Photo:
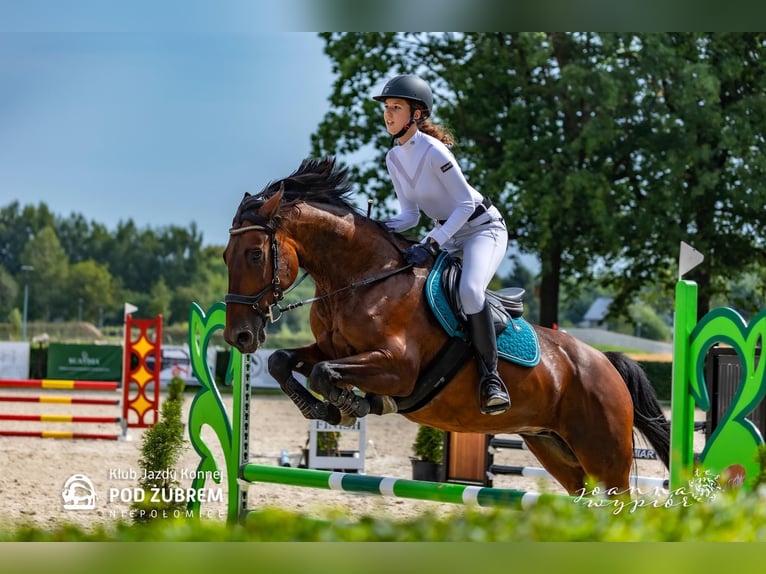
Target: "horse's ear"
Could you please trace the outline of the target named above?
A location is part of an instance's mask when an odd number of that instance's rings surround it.
[[[259,211],[262,216],[269,220],[273,219],[279,209],[284,192],[284,182],[282,182],[277,192],[264,203]]]

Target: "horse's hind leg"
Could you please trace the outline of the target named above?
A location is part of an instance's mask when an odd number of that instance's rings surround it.
[[[586,475],[585,471],[568,445],[557,435],[552,433],[544,434],[522,434],[526,444],[531,453],[535,456],[545,469],[564,487],[569,494],[583,494]]]

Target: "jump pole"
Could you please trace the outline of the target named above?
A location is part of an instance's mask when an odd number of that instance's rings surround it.
[[[247,483],[262,482],[355,493],[370,494],[385,496],[455,504],[474,505],[485,507],[500,506],[518,509],[523,509],[533,506],[541,496],[556,496],[515,490],[463,485],[451,483],[438,483],[398,478],[363,475],[359,474],[252,464],[246,464],[241,467],[241,479]]]
[[[119,383],[112,381],[87,381],[69,380],[47,379],[4,379],[0,381],[0,388],[32,388],[49,389],[72,390],[82,390],[113,391],[117,389]]]
[[[250,511],[247,506],[247,490],[252,482],[262,482],[447,503],[506,507],[516,509],[525,509],[544,499],[561,499],[562,495],[533,493],[509,489],[502,489],[335,472],[251,464],[248,459],[250,423],[250,389],[249,358],[232,349],[226,379],[232,385],[232,406],[230,415],[225,406],[211,370],[207,363],[207,350],[213,332],[225,328],[225,303],[219,302],[210,307],[206,313],[194,302],[191,307],[189,325],[189,346],[193,371],[200,383],[200,388],[194,398],[189,413],[189,437],[193,447],[201,457],[190,488],[197,490],[204,488],[207,480],[216,476],[215,471],[225,471],[228,494],[227,520],[234,523],[243,520]],[[203,427],[211,428],[219,441],[224,459],[220,465],[213,455],[213,451],[202,436]],[[200,502],[195,499],[186,506],[195,516],[199,516]]]
[[[59,430],[0,430],[0,436],[61,439],[106,440],[128,440],[127,427],[127,420],[120,416],[91,416],[83,414],[55,413],[50,414],[42,413],[36,414],[0,413],[0,421],[81,424],[120,424],[120,433],[99,433]],[[118,383],[114,381],[91,381],[44,379],[1,379],[0,384],[1,389],[21,389],[25,390],[40,389],[66,391],[84,391],[113,392],[118,391]],[[63,395],[0,395],[0,403],[28,403],[82,405],[110,405],[119,407],[122,401],[118,398],[100,398]]]

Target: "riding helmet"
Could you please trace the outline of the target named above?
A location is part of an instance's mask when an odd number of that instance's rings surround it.
[[[388,81],[383,88],[381,94],[373,97],[373,99],[382,102],[389,98],[400,98],[413,101],[421,104],[425,109],[423,115],[423,119],[427,118],[431,113],[433,106],[433,96],[429,84],[416,75],[406,74],[396,76]]]

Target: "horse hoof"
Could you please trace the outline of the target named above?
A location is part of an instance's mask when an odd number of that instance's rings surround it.
[[[360,398],[353,407],[350,414],[354,414],[353,415],[358,418],[362,418],[368,415],[370,411],[370,406],[369,402],[365,399]]]
[[[324,421],[331,425],[338,425],[342,421],[343,415],[337,407],[326,402],[319,402],[312,405],[312,418]]]
[[[341,418],[339,423],[337,423],[337,426],[344,427],[351,427],[357,422],[357,418],[346,414],[341,412]]]
[[[341,412],[351,417],[362,418],[369,414],[370,410],[370,404],[368,400],[355,394],[353,391],[335,388],[332,389],[328,398],[330,403],[340,409]]]

